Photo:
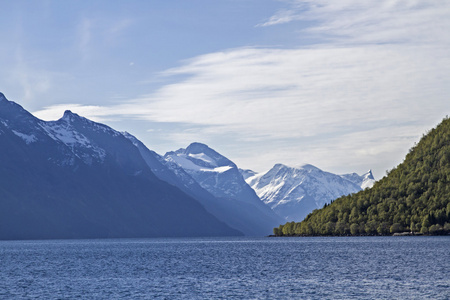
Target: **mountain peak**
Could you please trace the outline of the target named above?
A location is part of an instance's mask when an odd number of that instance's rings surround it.
[[[303,164],[297,165],[293,167],[280,163],[276,163],[270,171],[277,171],[277,172],[281,170],[285,171],[288,170],[303,170],[307,172],[316,171],[320,171],[320,169],[310,164]]]
[[[303,164],[299,166],[293,167],[286,166],[282,164],[276,164],[273,168],[265,173],[261,173],[251,177],[247,178],[246,182],[253,188],[262,201],[271,207],[275,212],[288,221],[297,220],[301,220],[312,211],[319,208],[340,196],[345,195],[359,191],[361,188],[357,185],[345,179],[338,175],[326,172],[310,164]]]
[[[0,103],[7,104],[11,105],[9,106],[14,106],[22,108],[23,107],[18,104],[12,101],[9,101],[4,94],[0,92]]]
[[[285,165],[280,163],[276,163],[273,167],[273,168],[278,169],[286,168],[289,167]]]
[[[75,114],[69,110],[66,110],[64,113],[63,117],[61,118],[65,120],[70,120],[76,116],[79,116]]]
[[[89,121],[89,120],[69,110],[66,110],[64,113],[63,117],[60,119],[69,123],[71,123],[77,120],[82,120]]]
[[[373,175],[372,171],[371,169],[362,176],[366,179],[373,179],[373,180],[375,179]]]
[[[212,149],[208,146],[205,144],[197,142],[192,142],[186,149],[186,153],[190,153],[195,154],[201,153],[207,151],[211,151]]]
[[[313,165],[309,164],[302,164],[296,167],[297,169],[312,170],[318,170],[318,168]]]
[[[12,101],[10,101],[6,98],[4,94],[0,92],[0,103],[2,107],[0,111],[0,115],[2,118],[11,119],[20,119],[22,123],[23,122],[29,122],[30,118],[36,119],[32,114],[27,111],[20,105]]]
[[[273,169],[281,170],[282,169],[290,169],[303,170],[307,171],[320,170],[320,169],[310,164],[303,164],[297,165],[293,167],[285,165],[285,164],[278,163],[274,165]]]

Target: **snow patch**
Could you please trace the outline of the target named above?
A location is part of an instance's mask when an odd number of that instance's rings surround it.
[[[185,170],[195,171],[200,172],[210,172],[223,173],[233,168],[231,167],[233,166],[224,166],[213,168],[207,168],[202,166],[196,165],[193,161],[189,160],[185,154],[179,154],[177,155],[171,155],[167,156],[168,160],[175,163]],[[211,159],[210,157],[206,155],[196,154],[189,154],[188,156],[196,159],[200,159],[209,163],[211,163],[208,159],[212,160]]]
[[[79,133],[68,129],[69,128],[65,128],[62,126],[54,126],[52,129],[53,136],[58,140],[69,146],[72,146],[78,144],[84,146],[90,146],[90,142],[86,137]]]
[[[246,182],[252,187],[261,200],[274,210],[277,213],[288,221],[300,221],[315,208],[321,208],[326,203],[341,196],[360,191],[360,186],[340,176],[327,172],[323,171],[316,167],[308,164],[293,168],[280,164],[276,164],[272,169],[264,173],[257,174],[251,177],[247,178]]]
[[[233,168],[230,166],[223,166],[221,167],[214,168],[212,169],[206,168],[202,168],[199,170],[206,172],[212,172],[223,173]]]
[[[60,123],[56,122],[50,122],[42,123],[41,126],[53,140],[61,142],[70,148],[72,152],[78,157],[82,159],[86,164],[92,164],[93,158],[97,158],[98,160],[103,161],[106,156],[105,150],[100,148],[96,146],[86,137],[82,134],[76,131],[70,124],[66,123]],[[87,149],[93,152],[92,155],[85,153],[86,148]]]
[[[191,153],[187,155],[195,159],[201,160],[208,163],[209,164],[216,166],[217,166],[216,162],[210,157],[204,153],[193,154]]]
[[[190,160],[185,157],[187,156],[183,154],[177,155],[174,154],[167,157],[168,160],[173,162],[177,164],[181,167],[186,170],[200,171],[201,169],[201,167],[197,165]]]
[[[37,141],[37,138],[33,135],[29,135],[13,130],[12,131],[13,133],[24,140],[27,145]]]
[[[376,180],[374,178],[373,174],[371,170],[368,171],[368,172],[362,175],[361,176],[356,173],[347,174],[341,175],[341,177],[353,183],[359,185],[364,191],[364,189],[373,187],[374,184]]]

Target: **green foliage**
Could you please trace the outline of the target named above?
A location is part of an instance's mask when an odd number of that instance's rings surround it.
[[[402,224],[396,223],[394,223],[390,228],[390,232],[391,234],[401,232],[403,231],[403,229],[401,225]]]
[[[276,237],[277,236],[281,235],[282,231],[280,231],[278,227],[276,227],[273,229],[273,233]]]
[[[450,120],[447,116],[438,126],[427,133],[409,152],[402,163],[395,168],[387,172],[386,176],[379,181],[371,188],[352,195],[341,197],[319,210],[315,210],[300,223],[290,222],[278,227],[278,235],[365,235],[385,235],[405,231],[418,232],[434,234],[444,234],[450,232]]]

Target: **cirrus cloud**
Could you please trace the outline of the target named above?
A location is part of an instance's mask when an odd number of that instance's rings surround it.
[[[161,87],[153,93],[100,109],[85,109],[85,115],[94,118],[113,116],[117,118],[134,118],[173,125],[175,129],[164,137],[179,142],[183,136],[202,136],[204,142],[214,141],[217,148],[225,147],[236,162],[261,170],[277,162],[292,164],[308,162],[335,172],[362,171],[371,166],[379,176],[399,162],[399,153],[403,154],[424,131],[437,123],[449,110],[450,80],[447,75],[450,71],[449,38],[447,33],[450,28],[450,5],[441,1],[418,2],[406,1],[346,1],[290,1],[288,8],[274,15],[262,26],[277,25],[298,20],[312,20],[314,24],[300,32],[314,35],[320,40],[319,44],[286,49],[280,48],[249,47],[233,49],[198,56],[184,62],[178,67],[166,71],[162,75],[180,79]],[[35,114],[41,116],[61,107],[51,107]],[[265,153],[256,154],[263,144]],[[220,136],[226,137],[221,144],[217,141]]]

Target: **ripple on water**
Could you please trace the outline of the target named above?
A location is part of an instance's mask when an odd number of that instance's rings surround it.
[[[0,298],[74,298],[107,299],[122,298],[145,299],[287,299],[297,298],[320,299],[391,299],[395,298],[422,299],[449,299],[450,277],[450,237],[374,237],[330,238],[272,238],[150,239],[33,241],[0,241]]]

